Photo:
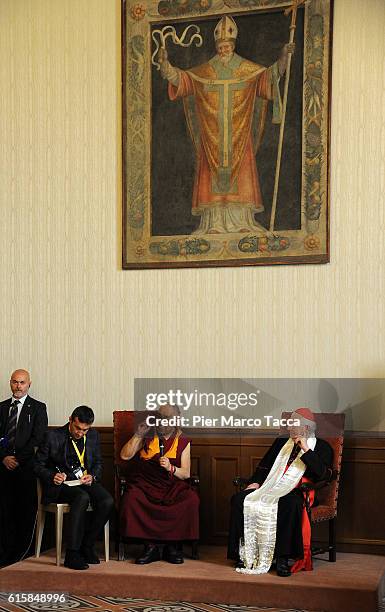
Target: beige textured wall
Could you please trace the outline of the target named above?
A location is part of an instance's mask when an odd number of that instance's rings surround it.
[[[333,67],[331,207],[331,265],[159,271],[121,271],[120,266],[120,4],[118,0],[0,0],[0,135],[0,190],[2,233],[0,248],[0,310],[2,318],[0,396],[8,395],[8,374],[16,365],[32,369],[34,395],[48,402],[51,424],[60,424],[77,403],[87,402],[97,410],[97,424],[110,425],[112,409],[133,407],[133,377],[215,376],[222,377],[385,377],[385,308],[384,281],[385,237],[385,3],[381,0],[335,0]]]

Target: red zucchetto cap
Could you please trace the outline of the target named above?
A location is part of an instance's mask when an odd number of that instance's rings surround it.
[[[306,425],[314,425],[315,423],[315,417],[313,413],[310,409],[305,407],[300,407],[302,408],[298,408],[292,413],[291,417],[294,418],[300,418],[301,422],[301,424]]]

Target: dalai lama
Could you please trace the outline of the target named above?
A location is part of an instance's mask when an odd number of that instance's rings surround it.
[[[121,450],[121,459],[133,462],[128,484],[122,501],[120,519],[122,537],[140,539],[144,544],[144,551],[134,562],[142,565],[163,559],[171,563],[183,563],[183,557],[178,547],[178,542],[186,540],[197,540],[199,536],[199,498],[196,492],[186,481],[190,476],[190,440],[183,435],[181,430],[166,424],[158,427],[154,436],[149,438],[149,427],[143,422],[134,434]],[[179,414],[179,409],[175,406],[166,405],[160,407],[159,413],[163,424]]]

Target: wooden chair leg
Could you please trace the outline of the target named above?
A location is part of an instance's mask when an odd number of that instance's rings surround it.
[[[329,520],[329,562],[336,562],[336,522],[335,518]]]
[[[191,545],[192,547],[192,559],[196,560],[200,559],[199,558],[198,541],[193,541]]]
[[[109,521],[107,521],[104,527],[104,534],[105,554],[105,561],[108,562],[109,562],[109,549],[110,545],[109,538]]]
[[[55,516],[56,538],[56,565],[60,567],[61,559],[62,542],[63,520],[63,508],[59,505],[57,505],[56,510]]]
[[[38,559],[40,556],[42,540],[44,530],[46,513],[43,509],[39,509],[38,512],[36,529],[35,546],[35,555]]]

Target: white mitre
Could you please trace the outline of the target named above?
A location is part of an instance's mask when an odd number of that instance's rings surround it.
[[[215,42],[230,41],[235,43],[238,33],[238,29],[236,24],[233,18],[228,16],[223,16],[215,28],[214,33]]]

